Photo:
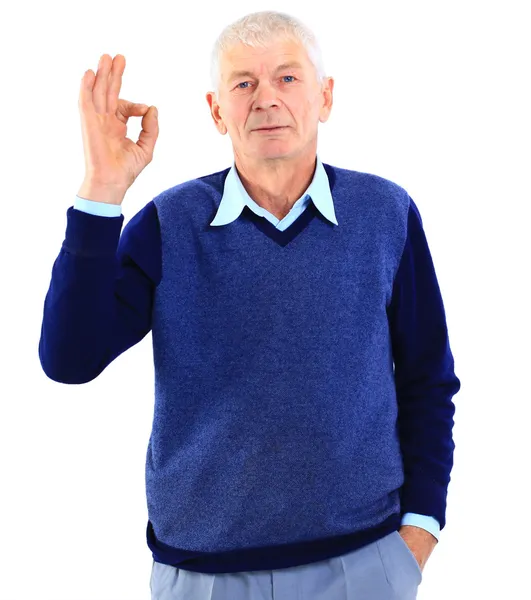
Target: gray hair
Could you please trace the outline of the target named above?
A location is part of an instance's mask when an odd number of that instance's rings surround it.
[[[226,26],[216,40],[211,55],[211,67],[210,74],[212,86],[218,98],[221,81],[221,71],[220,67],[221,57],[225,51],[240,43],[255,47],[267,47],[269,43],[282,38],[292,39],[301,43],[306,50],[309,60],[313,64],[318,84],[322,85],[326,74],[319,44],[315,35],[307,26],[298,19],[286,13],[274,11],[260,11],[249,14]]]

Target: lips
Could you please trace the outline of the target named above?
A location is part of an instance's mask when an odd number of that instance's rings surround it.
[[[272,126],[274,127],[269,127],[257,128],[256,130],[260,131],[265,130],[272,130],[280,128],[282,128],[285,126]]]

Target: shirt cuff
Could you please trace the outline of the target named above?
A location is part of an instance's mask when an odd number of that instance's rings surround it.
[[[122,209],[121,205],[93,201],[76,196],[73,206],[74,209],[94,215],[108,217],[117,217],[122,215]]]
[[[405,513],[402,518],[401,525],[409,525],[416,526],[422,528],[426,530],[430,533],[438,540],[440,535],[440,525],[438,521],[433,517],[419,514],[415,513]]]

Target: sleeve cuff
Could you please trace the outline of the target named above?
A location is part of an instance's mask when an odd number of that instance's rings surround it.
[[[124,221],[124,215],[114,218],[104,218],[77,210],[72,206],[67,209],[67,224],[65,238],[62,245],[62,249],[68,252],[85,256],[114,256],[118,248],[122,226]]]
[[[438,540],[440,536],[440,525],[438,521],[433,517],[416,513],[405,513],[402,518],[401,525],[410,525],[419,527],[424,529],[430,533]]]
[[[122,206],[113,204],[93,201],[80,197],[76,195],[73,206],[73,208],[96,216],[117,217],[122,214]]]

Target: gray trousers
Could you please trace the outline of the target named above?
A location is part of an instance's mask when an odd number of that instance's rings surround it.
[[[150,584],[152,600],[416,600],[418,587],[422,580],[422,572],[414,555],[398,532],[394,531],[389,535],[347,554],[311,564],[276,570],[213,574],[207,574],[189,571],[153,561]]]

